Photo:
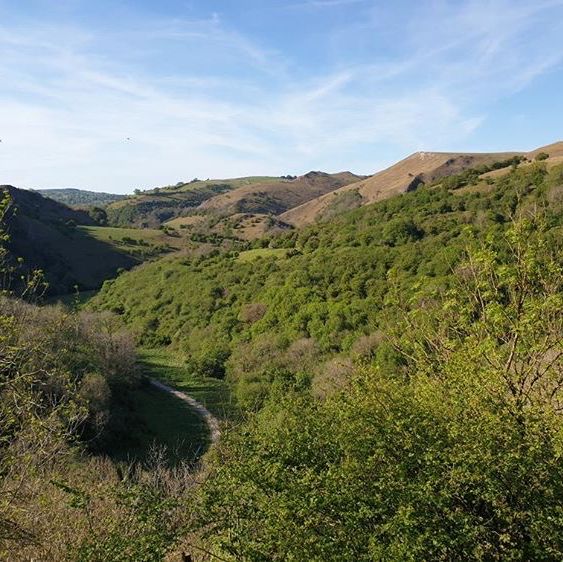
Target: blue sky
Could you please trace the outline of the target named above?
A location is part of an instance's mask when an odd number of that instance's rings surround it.
[[[68,187],[123,192],[190,179],[265,174],[299,174],[311,170],[373,172],[417,150],[469,151],[524,150],[563,139],[563,0],[380,1],[367,0],[0,0],[0,182],[25,187]]]

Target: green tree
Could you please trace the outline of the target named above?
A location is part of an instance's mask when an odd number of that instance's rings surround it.
[[[563,494],[560,484],[563,474],[560,416],[562,394],[563,270],[561,247],[550,245],[538,220],[521,220],[502,238],[492,238],[485,244],[474,243],[456,274],[457,283],[447,290],[425,287],[418,297],[418,306],[391,315],[390,340],[396,351],[392,364],[379,360],[373,368],[359,370],[347,388],[316,401],[301,393],[277,393],[240,433],[228,436],[216,453],[198,504],[199,529],[219,556],[249,560],[559,560],[563,555]]]

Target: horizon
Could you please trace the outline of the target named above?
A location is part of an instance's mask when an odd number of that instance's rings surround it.
[[[86,191],[96,193],[105,193],[111,195],[120,195],[129,196],[133,195],[133,190],[130,192],[124,192],[106,191],[77,187],[60,187],[44,187],[32,188],[24,187],[23,189],[34,191],[50,191],[65,190]],[[319,172],[328,174],[349,173],[360,176],[369,177],[387,169],[387,167],[376,170],[369,174],[362,174],[358,173],[353,170],[341,170],[326,172],[322,170],[311,170],[298,174],[294,174],[297,178],[305,175],[309,173]],[[557,144],[563,143],[563,141],[555,141],[525,150],[512,150],[500,151],[499,154],[504,153],[524,154],[545,148]],[[199,178],[195,178],[184,180],[188,183],[196,179],[199,181],[214,181],[219,182],[231,179],[240,179],[260,176],[245,175],[233,178],[209,178],[203,179]],[[175,184],[160,184],[155,186],[145,188],[146,191],[172,186]],[[408,155],[391,164],[397,163],[404,159],[419,153],[415,152]],[[418,152],[425,153],[441,153],[438,151],[423,151]],[[477,152],[468,152],[465,154],[480,154]],[[280,176],[272,176],[270,173],[269,177],[282,177]],[[444,150],[443,154],[450,154]],[[485,151],[481,154],[488,154]],[[460,155],[465,153],[456,153]]]
[[[29,0],[14,6],[0,0],[0,72],[5,86],[0,94],[0,183],[30,189],[75,189],[122,194],[199,178],[223,178],[268,175],[300,175],[312,170],[370,175],[415,152],[525,152],[557,141],[563,128],[563,0],[543,0],[535,3],[501,0],[398,2],[391,6],[371,0],[222,1],[101,1],[93,5],[83,0]]]

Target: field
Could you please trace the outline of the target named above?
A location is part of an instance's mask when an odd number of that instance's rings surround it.
[[[181,460],[195,462],[208,446],[208,432],[205,422],[183,402],[177,398],[159,390],[152,388],[148,384],[129,393],[125,405],[128,417],[128,432],[104,451],[113,461],[147,461],[155,451],[165,449],[165,455],[169,463],[174,464]]]
[[[283,248],[259,248],[257,249],[253,249],[242,252],[239,254],[237,260],[240,262],[251,262],[257,259],[267,257],[285,258],[287,256],[288,250]]]
[[[182,237],[169,235],[163,230],[157,229],[90,226],[80,226],[79,229],[86,234],[99,241],[110,244],[120,251],[128,254],[142,260],[145,259],[158,256],[171,251],[177,250],[184,246],[184,241]]]
[[[212,414],[221,419],[228,419],[236,414],[236,408],[226,382],[215,378],[199,376],[187,369],[181,358],[163,349],[151,350],[140,350],[141,363],[146,374],[170,385],[188,394],[206,407]]]
[[[174,464],[181,460],[196,461],[206,449],[209,443],[209,434],[205,421],[184,402],[169,394],[151,387],[148,383],[120,398],[125,414],[123,425],[127,428],[127,432],[120,432],[119,436],[103,450],[115,461],[134,461],[147,462],[156,450],[165,448],[167,462]],[[140,350],[140,364],[145,375],[169,384],[193,397],[220,419],[232,418],[236,411],[230,397],[226,383],[217,379],[200,377],[191,373],[175,355],[162,350]]]

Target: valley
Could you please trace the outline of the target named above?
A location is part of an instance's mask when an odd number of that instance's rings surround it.
[[[159,560],[186,552],[207,552],[222,559],[401,560],[404,545],[424,559],[445,559],[484,548],[511,557],[526,549],[541,552],[558,549],[558,448],[563,290],[563,142],[532,151],[487,154],[417,153],[370,177],[312,172],[299,176],[198,180],[143,192],[101,206],[72,207],[11,186],[3,188],[1,260],[4,282],[0,308],[0,373],[3,377],[2,423],[6,424],[4,492],[11,499],[0,505],[10,525],[0,555],[11,555],[15,543],[27,557],[38,552],[47,559],[120,559]],[[18,488],[17,471],[29,474],[25,493]],[[72,513],[77,529],[70,535],[64,522]],[[17,456],[22,443],[33,452],[31,458]],[[44,514],[28,540],[37,510]],[[38,275],[31,290],[27,277]]]

